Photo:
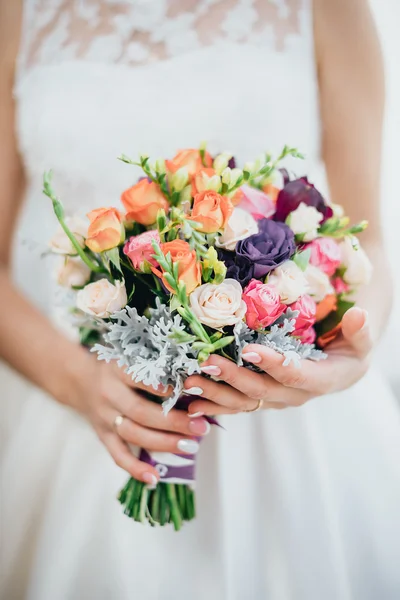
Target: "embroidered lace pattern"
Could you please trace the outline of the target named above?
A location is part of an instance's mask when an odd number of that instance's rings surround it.
[[[137,66],[163,60],[204,47],[228,41],[241,44],[267,45],[279,52],[284,51],[290,37],[301,35],[301,12],[305,0],[26,0],[25,34],[23,38],[22,69],[28,69],[37,64],[47,64],[74,59],[102,62],[111,62]]]

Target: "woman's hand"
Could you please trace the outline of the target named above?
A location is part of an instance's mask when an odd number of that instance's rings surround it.
[[[133,477],[148,484],[154,484],[160,479],[156,469],[134,457],[127,444],[142,447],[150,451],[195,454],[198,449],[198,443],[193,437],[206,435],[210,429],[209,423],[204,418],[188,419],[186,411],[171,410],[167,417],[163,414],[161,406],[141,396],[139,388],[133,389],[133,382],[117,365],[109,365],[95,361],[90,357],[89,373],[86,368],[84,380],[78,388],[80,397],[76,403],[91,422],[100,439],[108,450],[116,464],[127,471]],[[115,424],[116,417],[123,417],[122,422]],[[166,397],[167,392],[158,394]],[[154,394],[154,389],[147,390]],[[142,386],[142,390],[148,389]]]
[[[222,357],[214,355],[201,367],[204,373],[218,378],[221,382],[217,382],[200,376],[191,376],[185,383],[186,391],[203,396],[208,400],[194,400],[189,407],[189,414],[198,416],[207,415],[230,414],[245,411],[252,411],[261,403],[264,408],[283,408],[300,406],[312,398],[345,389],[357,382],[366,373],[369,363],[368,357],[372,347],[372,343],[366,312],[358,308],[352,308],[344,316],[342,326],[342,337],[328,348],[328,359],[318,362],[303,360],[300,368],[293,365],[283,366],[284,356],[264,346],[251,344],[246,347],[243,353],[243,359],[256,365],[266,373],[256,373],[241,367]]]

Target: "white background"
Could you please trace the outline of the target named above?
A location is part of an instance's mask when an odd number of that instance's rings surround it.
[[[387,88],[387,104],[384,149],[384,164],[382,186],[382,205],[385,240],[392,267],[395,292],[393,311],[388,330],[378,351],[378,358],[389,375],[394,388],[400,400],[400,246],[400,32],[399,28],[400,18],[400,0],[371,0],[371,5],[375,15],[381,39],[385,60]]]

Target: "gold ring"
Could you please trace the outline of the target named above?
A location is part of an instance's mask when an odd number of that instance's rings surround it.
[[[249,410],[245,410],[242,412],[249,413],[256,412],[260,410],[262,408],[263,404],[263,399],[260,399],[257,404],[255,408]]]
[[[114,429],[116,429],[117,430],[119,426],[121,426],[124,420],[124,417],[121,415],[117,415],[114,420],[113,425]]]

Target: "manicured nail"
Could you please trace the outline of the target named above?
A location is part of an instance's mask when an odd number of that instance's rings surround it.
[[[143,481],[153,486],[157,485],[158,481],[157,477],[152,473],[148,472],[144,472],[142,476]]]
[[[185,389],[184,391],[185,393],[191,395],[198,396],[203,394],[203,389],[199,387],[192,387],[188,389]]]
[[[242,358],[248,362],[256,364],[260,363],[262,360],[261,356],[257,353],[253,352],[247,352],[249,353],[244,353],[242,354]]]
[[[369,323],[369,315],[368,311],[363,309],[362,311],[364,315],[364,323],[361,329],[361,331],[368,327]]]
[[[201,411],[194,413],[189,413],[188,416],[190,418],[196,418],[204,416],[205,413]]]
[[[189,423],[189,430],[193,433],[197,435],[207,435],[210,431],[211,427],[208,421],[204,419],[198,418],[197,419],[191,420]]]
[[[220,368],[216,366],[210,365],[211,366],[207,366],[201,367],[201,371],[206,374],[213,376],[218,376],[221,374],[221,370]]]
[[[197,441],[188,439],[183,439],[178,441],[177,446],[179,450],[186,454],[195,454],[198,452],[199,448],[199,444]]]

